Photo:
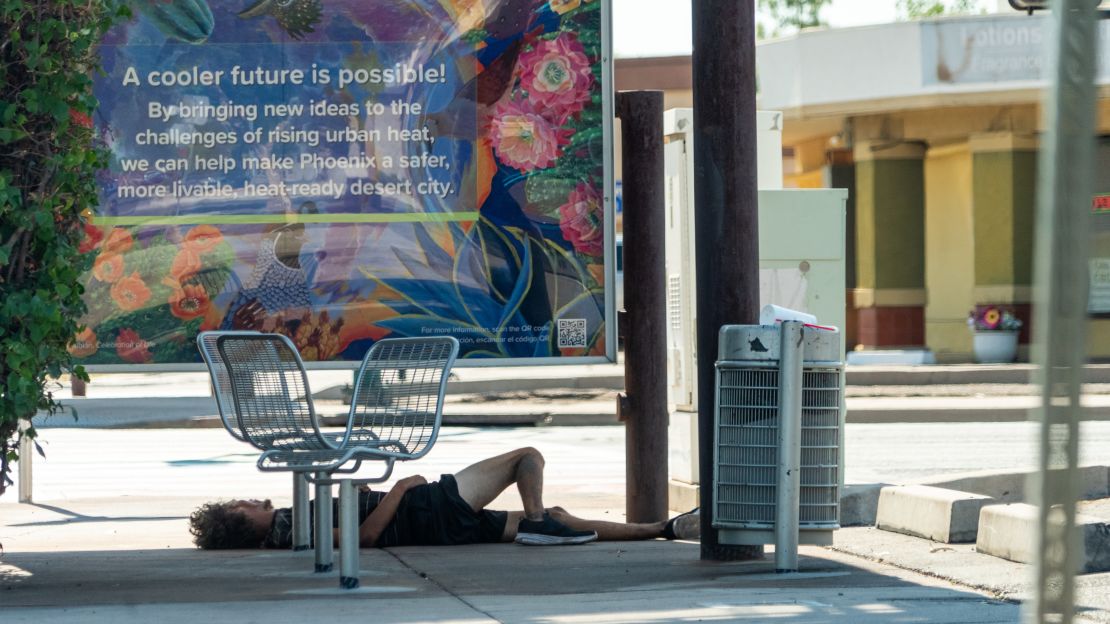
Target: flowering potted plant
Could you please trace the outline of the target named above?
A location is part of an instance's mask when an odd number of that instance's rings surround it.
[[[970,312],[967,321],[973,333],[973,353],[977,363],[1008,363],[1015,360],[1017,353],[1019,331],[1023,322],[1015,316],[1012,310],[996,305],[980,305]]]

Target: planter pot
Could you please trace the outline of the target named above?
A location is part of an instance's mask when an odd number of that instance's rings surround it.
[[[973,331],[973,348],[974,358],[977,363],[1012,363],[1016,358],[1018,347],[1018,330],[990,330],[988,331]]]

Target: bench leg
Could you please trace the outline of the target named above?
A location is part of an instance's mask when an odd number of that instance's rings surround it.
[[[308,484],[304,473],[294,472],[293,477],[293,551],[303,551],[311,548],[311,527]]]
[[[333,571],[332,502],[331,485],[317,483],[314,508],[315,515],[314,524],[315,546],[315,572],[320,573]],[[317,473],[316,477],[321,480],[329,477],[326,473]]]
[[[339,528],[340,550],[340,586],[345,589],[353,589],[359,587],[359,547],[358,524],[358,501],[357,490],[350,479],[344,479],[339,482]]]

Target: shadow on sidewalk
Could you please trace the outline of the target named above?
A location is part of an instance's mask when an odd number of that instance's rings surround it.
[[[697,543],[657,541],[613,542],[556,548],[530,548],[511,544],[362,550],[360,562],[362,589],[346,592],[339,589],[336,575],[311,573],[312,553],[250,550],[213,552],[184,549],[84,552],[9,553],[0,557],[0,596],[9,622],[70,620],[84,622],[156,621],[167,622],[229,621],[246,608],[252,621],[282,622],[315,621],[359,613],[375,622],[652,622],[696,620],[814,622],[844,621],[1017,622],[1018,606],[935,582],[914,582],[904,573],[821,549],[805,549],[799,574],[774,574],[772,557],[746,562],[701,562]]]
[[[169,520],[183,520],[189,517],[184,515],[161,516],[119,516],[87,515],[51,505],[35,503],[31,503],[30,506],[55,513],[66,517],[61,519],[16,523],[7,526],[14,527],[38,527],[90,522],[139,522]]]

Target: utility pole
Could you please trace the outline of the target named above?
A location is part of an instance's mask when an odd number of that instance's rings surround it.
[[[712,523],[715,512],[713,487],[715,367],[720,326],[728,324],[757,324],[759,310],[755,47],[755,0],[692,0],[693,42],[695,236],[697,335],[698,430],[702,560],[732,560],[762,557],[763,546],[735,546],[720,544]]]
[[[1094,174],[1097,93],[1094,82],[1098,52],[1098,25],[1095,5],[1091,0],[1057,0],[1052,3],[1053,35],[1049,38],[1052,80],[1044,111],[1047,131],[1040,155],[1036,234],[1034,309],[1034,361],[1037,365],[1042,399],[1034,414],[1040,425],[1040,468],[1032,485],[1039,505],[1035,594],[1027,606],[1027,619],[1033,622],[1070,623],[1074,617],[1075,574],[1083,547],[1075,528],[1078,491],[1079,422],[1083,414],[1080,399],[1086,355],[1089,227]]]
[[[626,517],[628,522],[657,522],[667,518],[668,448],[665,264],[664,236],[665,220],[663,134],[663,93],[659,91],[625,91],[617,94],[617,113],[622,122],[624,211],[624,269],[626,283],[634,286],[625,289],[625,312],[617,324],[625,343],[625,372],[627,396],[621,395],[618,412],[626,427]]]

